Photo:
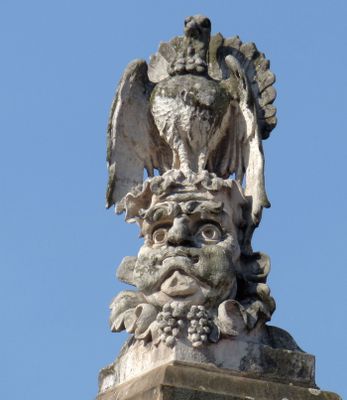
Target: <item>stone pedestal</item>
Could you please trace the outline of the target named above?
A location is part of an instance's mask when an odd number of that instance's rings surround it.
[[[267,328],[273,331],[272,337],[278,339],[272,341],[273,345],[277,343],[286,344],[286,348],[278,348],[264,344],[241,340],[222,339],[216,344],[194,348],[188,340],[182,338],[171,348],[162,343],[155,345],[131,339],[126,343],[116,361],[101,371],[99,378],[99,394],[96,400],[193,400],[197,399],[218,400],[342,400],[338,395],[320,390],[315,383],[315,360],[313,356],[300,350],[290,336],[285,332],[276,328]]]
[[[206,365],[202,366],[175,361],[156,368],[137,377],[109,389],[99,395],[97,400],[343,400],[337,395],[330,392],[325,392],[315,388],[264,380],[250,378],[239,374],[234,374],[229,371]]]
[[[217,343],[195,349],[188,340],[181,339],[171,348],[162,343],[156,346],[151,343],[147,343],[130,339],[124,346],[120,354],[115,362],[102,370],[99,377],[99,391],[103,392],[111,388],[129,381],[161,366],[177,362],[183,365],[187,364],[199,367],[239,374],[252,378],[270,381],[274,381],[308,387],[316,387],[314,378],[315,368],[315,357],[299,350],[291,350],[271,347],[267,345],[239,340],[222,339]]]

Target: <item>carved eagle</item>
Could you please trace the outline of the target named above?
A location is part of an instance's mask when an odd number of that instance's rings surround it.
[[[238,37],[224,39],[221,34],[210,37],[211,25],[209,18],[198,15],[185,19],[184,37],[177,37],[167,43],[162,43],[157,54],[152,57],[149,64],[142,60],[136,60],[129,64],[122,77],[111,108],[108,130],[108,143],[107,158],[109,173],[109,180],[107,192],[107,207],[118,204],[131,189],[144,181],[144,169],[149,177],[173,169],[197,172],[207,170],[223,178],[234,177],[244,188],[244,193],[250,204],[251,216],[254,226],[258,225],[263,207],[269,207],[264,180],[264,160],[262,144],[276,124],[276,109],[272,104],[276,95],[274,87],[275,76],[269,69],[269,62],[253,43],[242,44]],[[116,211],[121,212],[123,207],[118,207]]]

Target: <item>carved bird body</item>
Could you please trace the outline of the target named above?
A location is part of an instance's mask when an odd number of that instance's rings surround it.
[[[169,145],[173,152],[173,168],[197,172],[205,169],[209,151],[217,145],[222,133],[223,120],[227,119],[230,100],[227,92],[214,80],[191,74],[173,76],[157,84],[151,95],[151,111],[157,128],[160,134]]]
[[[207,75],[207,55],[210,38],[211,23],[208,18],[200,15],[186,18],[184,31],[185,35],[177,51],[176,56],[168,69],[170,76],[157,84],[154,89],[151,96],[151,112],[156,126],[161,136],[169,145],[173,153],[173,167],[184,171],[191,170],[195,172],[204,169],[206,165],[208,148],[215,142],[215,137],[228,107],[228,97],[226,92],[220,88],[219,84]]]

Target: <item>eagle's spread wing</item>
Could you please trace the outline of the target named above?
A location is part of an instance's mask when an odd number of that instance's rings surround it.
[[[154,86],[148,79],[146,62],[142,60],[136,60],[128,65],[122,77],[114,100],[111,109],[108,127],[107,159],[109,175],[109,179],[106,198],[106,204],[107,208],[120,202],[125,195],[135,186],[143,183],[144,168],[150,177],[154,174],[154,169],[165,170],[170,161],[170,151],[160,137],[153,122],[150,110],[150,95]],[[117,206],[117,211],[122,211],[122,206]]]
[[[228,135],[231,149],[233,154],[238,153],[238,157],[234,157],[230,154],[228,155],[224,153],[229,160],[229,164],[223,172],[229,174],[235,173],[236,178],[244,187],[245,195],[250,204],[252,222],[256,227],[260,220],[263,207],[269,207],[270,205],[266,195],[264,178],[264,158],[262,146],[262,139],[257,116],[256,108],[247,77],[243,69],[236,58],[229,54],[225,60],[226,64],[230,71],[230,78],[224,81],[225,87],[229,89],[234,98],[231,107],[234,109],[230,116],[230,125],[228,129]]]

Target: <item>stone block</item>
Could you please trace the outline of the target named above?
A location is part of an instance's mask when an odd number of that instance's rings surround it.
[[[307,387],[260,379],[251,378],[206,365],[202,366],[177,361],[163,365],[107,390],[99,395],[97,400],[343,400],[336,394],[319,390],[317,387]]]
[[[99,379],[99,391],[103,392],[114,386],[121,384],[163,365],[176,362],[187,363],[205,368],[218,370],[245,375],[249,377],[310,387],[315,387],[314,374],[315,361],[314,356],[300,351],[273,348],[263,344],[226,339],[222,339],[218,343],[198,348],[193,348],[188,340],[179,340],[172,349],[161,342],[157,347],[151,343],[146,344],[141,341],[130,340],[123,348],[120,355],[115,362],[101,371]]]

